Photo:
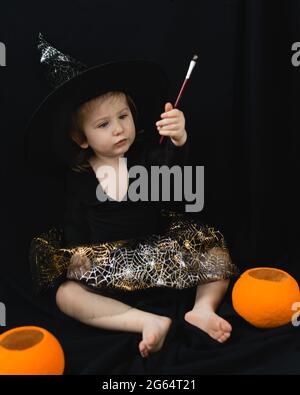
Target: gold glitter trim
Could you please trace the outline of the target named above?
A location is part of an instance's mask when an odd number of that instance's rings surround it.
[[[156,234],[141,238],[63,248],[62,243],[63,230],[54,228],[33,239],[30,246],[29,256],[35,285],[38,290],[46,289],[52,286],[60,279],[75,279],[93,288],[109,288],[127,291],[132,291],[156,287],[166,287],[180,289],[188,288],[205,283],[229,278],[238,274],[237,268],[232,262],[226,246],[223,235],[212,227],[200,224],[196,220],[187,218],[183,215],[172,212],[163,213],[169,220],[167,229],[164,234]]]

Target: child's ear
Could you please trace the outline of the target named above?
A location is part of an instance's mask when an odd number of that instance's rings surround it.
[[[86,149],[90,146],[89,145],[88,142],[83,143],[79,144],[81,148]]]
[[[71,135],[73,136],[71,137],[74,142],[81,147],[81,148],[86,149],[90,146],[89,145],[87,141],[83,142],[81,138],[75,133]]]

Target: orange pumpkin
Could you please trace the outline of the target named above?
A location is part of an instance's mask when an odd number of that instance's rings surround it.
[[[292,306],[295,302],[300,301],[299,286],[294,278],[284,271],[275,268],[261,267],[245,271],[235,283],[232,292],[232,300],[233,306],[236,312],[247,321],[258,328],[272,328],[281,326],[287,324],[292,321],[292,314],[293,316]]]
[[[59,375],[63,374],[65,361],[62,347],[56,338],[48,331],[40,327],[30,326],[24,326],[11,329],[3,333],[0,337],[0,374],[5,375]]]

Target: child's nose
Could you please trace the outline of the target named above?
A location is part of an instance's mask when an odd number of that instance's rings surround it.
[[[116,122],[114,128],[114,134],[118,134],[117,135],[123,132],[124,130],[124,129],[121,123],[117,121]]]

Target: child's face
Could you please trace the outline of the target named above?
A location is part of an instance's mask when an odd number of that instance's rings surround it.
[[[121,94],[117,96],[98,97],[83,105],[80,111],[82,126],[87,141],[80,146],[83,148],[90,146],[99,158],[117,158],[122,157],[124,153],[128,151],[135,138],[135,127],[133,117],[127,102],[125,94]],[[117,144],[124,139],[124,143]]]

